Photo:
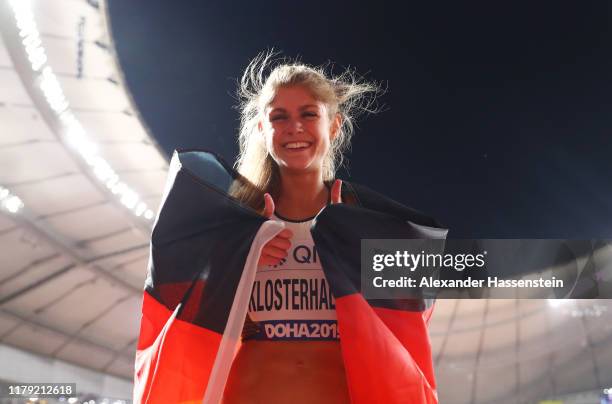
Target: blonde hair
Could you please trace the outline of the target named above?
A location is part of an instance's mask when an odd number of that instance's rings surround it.
[[[255,209],[263,208],[263,192],[270,192],[274,198],[278,196],[280,180],[280,172],[277,164],[268,152],[265,141],[258,128],[264,110],[273,99],[278,88],[292,86],[303,86],[310,91],[316,99],[326,104],[331,121],[339,112],[341,119],[341,125],[331,143],[329,151],[323,162],[323,181],[328,182],[334,179],[336,171],[343,163],[343,154],[349,147],[354,128],[354,120],[360,112],[376,112],[375,100],[381,89],[377,83],[366,82],[351,69],[346,69],[342,74],[335,76],[327,72],[329,66],[309,66],[299,61],[276,57],[277,53],[273,51],[259,53],[248,65],[239,83],[237,93],[241,118],[238,138],[239,152],[235,167],[249,185],[243,183],[234,187],[233,195]]]

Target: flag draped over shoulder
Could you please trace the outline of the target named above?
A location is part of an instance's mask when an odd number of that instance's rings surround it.
[[[136,355],[134,403],[220,402],[244,322],[261,248],[284,228],[284,223],[269,220],[230,196],[237,185],[245,185],[245,180],[212,152],[189,150],[174,153],[161,207],[152,232],[149,271],[144,292],[140,333]],[[437,403],[427,326],[432,304],[424,300],[365,300],[360,293],[360,239],[365,238],[441,238],[447,233],[434,220],[359,185],[344,183],[342,200],[353,203],[326,206],[316,218],[311,231],[327,278],[335,297],[341,346],[352,403]]]
[[[423,299],[366,300],[360,292],[361,278],[361,239],[404,239],[445,238],[447,231],[434,220],[362,186],[347,184],[343,200],[355,199],[352,204],[347,203],[328,206],[317,217],[311,231],[326,276],[336,300],[336,310],[344,363],[352,403],[437,403],[436,389],[427,324],[432,313],[434,301]]]
[[[228,196],[229,190],[239,181],[232,169],[224,164],[221,159],[208,152],[185,151],[174,154],[161,207],[152,232],[149,268],[143,299],[141,326],[136,355],[134,401],[138,403],[158,403],[201,402],[206,392],[208,402],[215,403],[219,402],[239,338],[261,247],[284,227],[281,223],[270,221]]]

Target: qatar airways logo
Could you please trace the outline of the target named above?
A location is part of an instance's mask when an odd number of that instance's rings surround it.
[[[310,245],[299,244],[294,248],[292,252],[293,260],[298,263],[303,264],[312,264],[310,263],[316,264],[318,261],[318,257],[316,249],[314,245],[308,246]]]
[[[284,258],[282,258],[278,264],[268,266],[271,268],[281,268],[293,264],[298,264],[301,266],[310,265],[317,268],[321,267],[316,247],[312,244],[301,242],[298,243],[290,248],[288,256]]]

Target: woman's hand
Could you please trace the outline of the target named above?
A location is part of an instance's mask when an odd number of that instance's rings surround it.
[[[258,263],[258,267],[266,265],[277,265],[281,260],[287,256],[287,252],[291,245],[290,239],[293,235],[292,231],[288,229],[284,229],[276,236],[263,246],[260,258]],[[271,218],[274,212],[274,202],[271,196],[267,192],[264,196],[265,206],[263,215],[268,218]]]

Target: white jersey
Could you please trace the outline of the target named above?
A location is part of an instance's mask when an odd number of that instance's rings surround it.
[[[302,221],[293,221],[274,215],[272,219],[284,221],[287,228],[292,231],[291,246],[288,251],[288,256],[275,266],[265,266],[258,268],[250,300],[248,314],[257,329],[253,335],[246,335],[243,339],[288,340],[333,340],[339,338],[335,308],[335,301],[323,272],[310,231],[313,217]]]

